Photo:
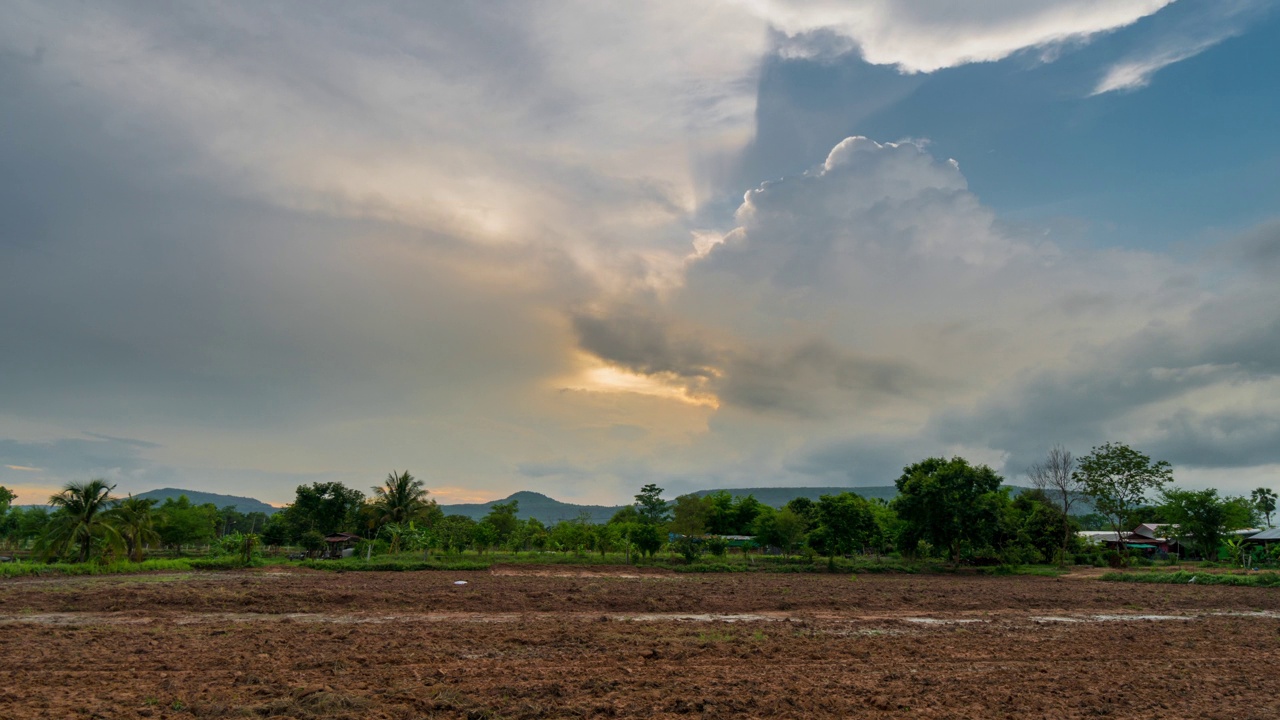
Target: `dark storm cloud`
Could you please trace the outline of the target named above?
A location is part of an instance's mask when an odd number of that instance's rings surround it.
[[[572,315],[581,349],[638,374],[670,374],[686,384],[692,392],[712,391],[720,401],[758,412],[779,412],[817,418],[828,416],[838,404],[843,410],[869,408],[885,398],[913,396],[931,385],[926,375],[906,362],[869,357],[843,350],[819,337],[795,344],[714,346],[691,331],[678,329],[675,323],[631,306],[604,313]]]
[[[1214,249],[1211,256],[1217,259],[1225,259],[1245,269],[1271,276],[1280,270],[1280,221],[1270,221]]]
[[[1240,467],[1280,461],[1280,427],[1273,414],[1244,408],[1203,413],[1183,400],[1199,391],[1232,392],[1232,388],[1275,380],[1280,374],[1280,319],[1274,311],[1278,299],[1273,290],[1244,287],[1226,296],[1206,300],[1192,314],[1186,326],[1156,326],[1080,355],[1068,370],[1031,372],[992,394],[976,410],[946,411],[933,418],[930,432],[945,442],[979,444],[1009,452],[1008,471],[1019,472],[1040,459],[1049,446],[1060,443],[1081,453],[1108,440],[1135,442],[1142,437],[1166,459],[1194,467]]]
[[[1249,412],[1237,411],[1205,413],[1182,409],[1156,423],[1154,439],[1144,448],[1152,457],[1167,460],[1176,465],[1215,468],[1241,468],[1280,463],[1280,413]]]
[[[719,361],[718,354],[697,338],[674,329],[669,321],[636,306],[622,306],[603,314],[580,312],[572,314],[571,320],[582,348],[605,360],[643,374],[670,373],[685,379],[707,378],[712,376]]]
[[[804,416],[823,417],[837,410],[841,413],[865,411],[887,398],[915,396],[931,384],[926,376],[907,362],[865,357],[840,349],[826,341],[815,339],[790,348],[772,349],[758,348],[735,355],[726,367],[725,376],[714,384],[718,396],[723,401],[758,411],[784,411]]]

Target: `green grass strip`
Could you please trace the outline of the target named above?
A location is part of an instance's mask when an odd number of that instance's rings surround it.
[[[1269,571],[1248,574],[1197,572],[1186,571],[1166,572],[1148,571],[1146,572],[1109,572],[1099,578],[1104,581],[1118,582],[1173,584],[1227,585],[1253,587],[1280,587],[1280,573]]]

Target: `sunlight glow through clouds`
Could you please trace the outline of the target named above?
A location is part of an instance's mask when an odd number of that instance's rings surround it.
[[[631,393],[673,400],[691,405],[719,408],[719,400],[713,394],[695,392],[679,382],[678,377],[668,373],[643,374],[634,372],[606,363],[587,353],[579,353],[580,360],[585,366],[576,377],[559,385],[565,389],[604,393]]]
[[[429,498],[443,504],[474,503],[483,503],[493,499],[490,493],[478,492],[472,488],[445,486],[431,486]]]

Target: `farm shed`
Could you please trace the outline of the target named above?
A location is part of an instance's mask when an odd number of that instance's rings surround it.
[[[1246,542],[1257,543],[1268,545],[1274,542],[1280,542],[1280,528],[1272,528],[1254,534],[1246,538]]]
[[[1164,537],[1162,531],[1168,525],[1162,524],[1142,524],[1132,531],[1119,534],[1108,531],[1082,531],[1077,534],[1086,542],[1095,545],[1101,544],[1117,550],[1122,545],[1126,551],[1139,550],[1145,555],[1167,554],[1178,550],[1177,540]]]
[[[350,556],[353,551],[350,546],[363,539],[359,536],[349,533],[336,533],[323,538],[328,547],[325,557],[332,558],[337,558]]]

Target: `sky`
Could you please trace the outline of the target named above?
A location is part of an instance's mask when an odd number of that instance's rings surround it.
[[[961,455],[1016,481],[1055,444],[1081,455],[1112,440],[1172,463],[1178,485],[1236,493],[1280,485],[1280,60],[1280,3],[1266,0],[857,0],[734,0],[403,2],[213,2],[194,4],[10,0],[0,26],[0,484],[37,504],[68,482],[105,477],[120,494],[174,486],[289,503],[298,484],[337,481],[364,490],[407,468],[443,503],[483,501],[530,489],[570,502],[622,504],[650,481],[675,494],[718,487],[885,486],[920,458]]]

